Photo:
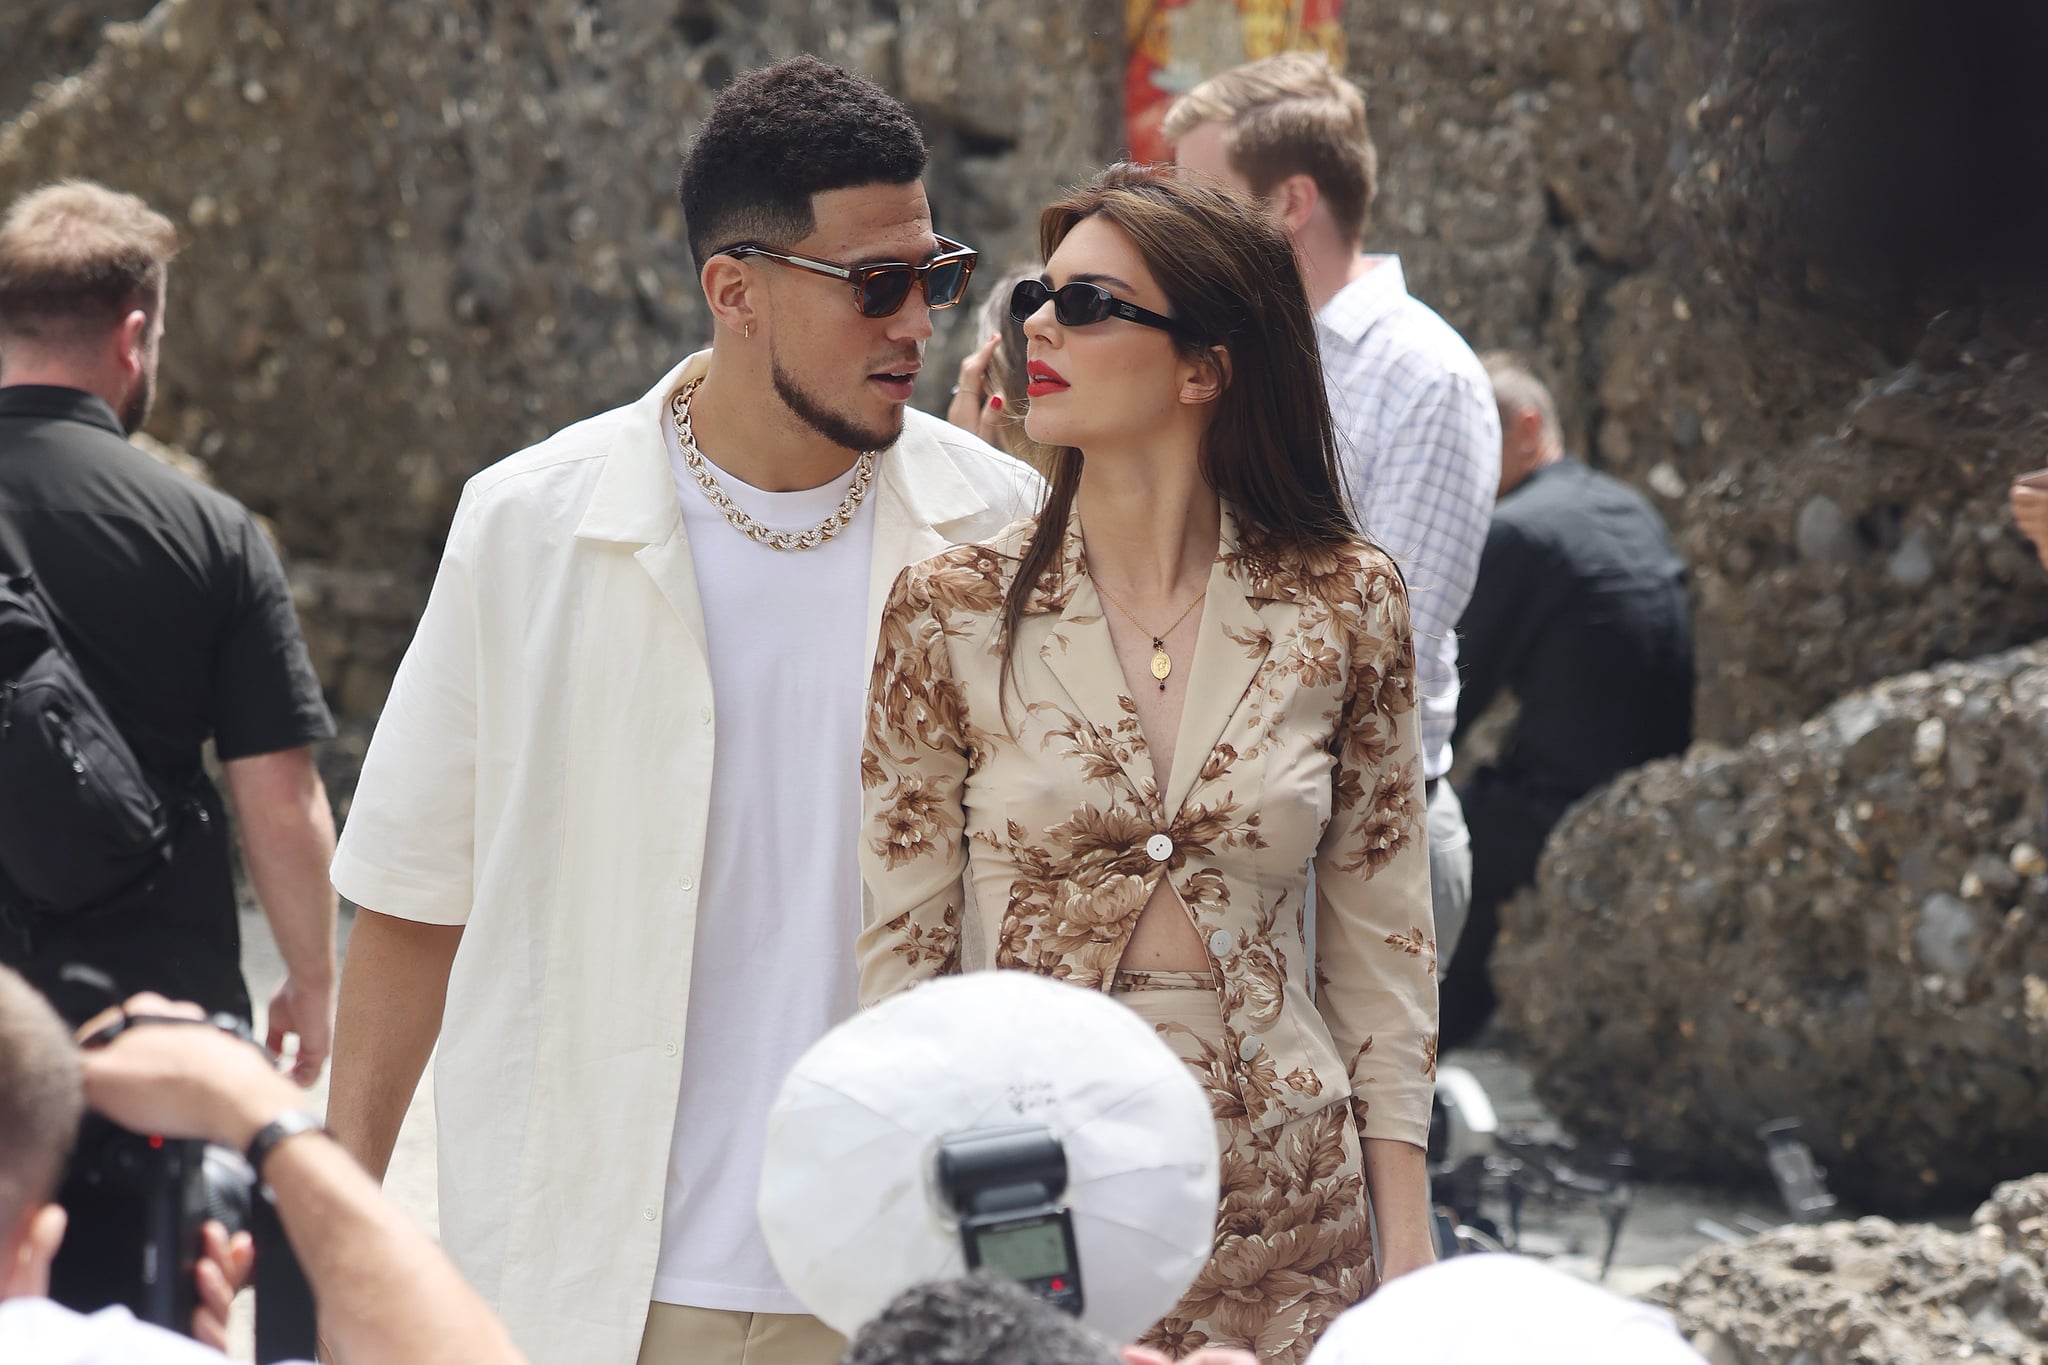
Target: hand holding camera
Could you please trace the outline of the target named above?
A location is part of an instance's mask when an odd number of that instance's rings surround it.
[[[130,1131],[206,1140],[241,1152],[268,1123],[303,1104],[301,1091],[279,1072],[265,1051],[248,1040],[213,1026],[198,1006],[176,1003],[146,992],[93,1018],[79,1030],[86,1097],[89,1106]],[[156,1026],[171,1022],[198,1025],[190,1029]]]

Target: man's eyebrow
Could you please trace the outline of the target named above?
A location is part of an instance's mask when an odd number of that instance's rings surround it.
[[[879,252],[850,261],[849,265],[855,267],[883,264],[921,264],[934,259],[948,250],[934,241],[931,246],[915,256],[909,256]]]

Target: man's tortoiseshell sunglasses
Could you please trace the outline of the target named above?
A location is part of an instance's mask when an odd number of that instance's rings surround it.
[[[725,248],[719,253],[737,258],[759,256],[817,274],[847,280],[853,287],[856,306],[862,316],[877,319],[891,317],[905,305],[914,282],[922,289],[928,307],[937,310],[954,306],[964,295],[965,286],[979,255],[977,250],[939,235],[940,253],[918,266],[905,262],[879,262],[851,266],[781,253],[757,245],[743,244]]]

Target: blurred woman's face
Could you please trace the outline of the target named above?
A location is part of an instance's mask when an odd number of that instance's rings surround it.
[[[1029,404],[1024,430],[1034,441],[1047,445],[1076,447],[1085,453],[1158,442],[1164,433],[1189,425],[1193,412],[1179,401],[1187,367],[1169,332],[1117,317],[1078,327],[1060,323],[1050,298],[1025,323]],[[1052,291],[1077,280],[1100,286],[1116,297],[1169,317],[1173,310],[1129,237],[1111,221],[1100,216],[1084,219],[1071,230],[1047,262],[1041,280]]]

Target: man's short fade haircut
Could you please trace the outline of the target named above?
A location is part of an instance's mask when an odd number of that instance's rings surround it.
[[[51,1200],[71,1151],[83,1108],[83,1090],[76,1050],[70,1033],[48,1002],[18,974],[0,965],[0,1237],[15,1228],[26,1212]]]
[[[1517,354],[1497,349],[1480,357],[1491,382],[1504,431],[1508,426],[1510,417],[1533,409],[1540,415],[1543,440],[1548,444],[1562,449],[1563,433],[1553,392]]]
[[[907,1289],[855,1335],[838,1365],[1118,1365],[1115,1350],[1068,1315],[1034,1296],[1013,1281],[980,1271],[963,1279],[929,1282]]]
[[[1176,144],[1197,128],[1212,122],[1223,125],[1224,150],[1229,164],[1261,196],[1290,176],[1303,173],[1313,179],[1346,241],[1361,241],[1377,189],[1377,152],[1370,135],[1364,98],[1357,86],[1336,71],[1321,53],[1294,51],[1235,68],[1198,85],[1174,103],[1161,126],[1166,141]]]
[[[82,180],[66,180],[34,190],[15,201],[0,221],[0,338],[61,347],[79,344],[112,327],[134,308],[155,313],[169,264],[179,245],[172,222],[137,197]]]
[[[692,254],[699,271],[716,252],[744,242],[783,250],[814,231],[813,195],[872,184],[904,185],[921,179],[929,157],[918,123],[905,106],[869,80],[806,54],[739,75],[723,89],[683,154],[678,186]]]

